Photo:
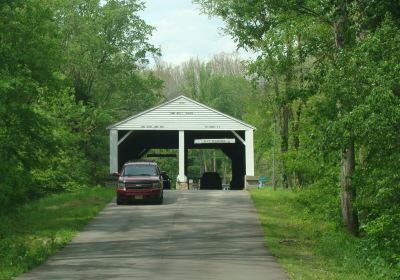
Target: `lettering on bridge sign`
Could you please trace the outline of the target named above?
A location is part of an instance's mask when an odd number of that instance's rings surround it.
[[[194,140],[194,144],[232,144],[236,142],[237,141],[233,138],[229,138],[225,139],[196,139]]]

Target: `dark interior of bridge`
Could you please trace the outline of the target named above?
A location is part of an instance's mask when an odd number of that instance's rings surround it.
[[[185,155],[188,156],[187,149],[219,149],[231,160],[232,170],[232,180],[230,186],[231,189],[243,189],[245,172],[245,147],[243,143],[237,139],[234,143],[195,144],[194,139],[215,139],[236,138],[231,131],[185,131]],[[143,158],[150,149],[179,149],[179,131],[157,131],[137,130],[132,133],[119,145],[118,154],[118,171],[126,161]],[[118,131],[118,138],[121,139],[129,132],[127,131]],[[241,138],[244,139],[244,131],[236,131]]]

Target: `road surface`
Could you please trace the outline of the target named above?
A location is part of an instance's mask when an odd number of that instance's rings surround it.
[[[38,279],[70,280],[81,279],[112,279],[187,280],[191,279],[218,280],[288,280],[287,276],[266,249],[261,227],[254,207],[247,192],[239,191],[166,191],[164,205],[134,205],[118,206],[112,201],[72,242],[42,265],[18,278],[19,280]]]

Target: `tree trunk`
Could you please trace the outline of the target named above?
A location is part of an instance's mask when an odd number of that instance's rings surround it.
[[[206,157],[205,152],[203,149],[202,154],[203,160],[204,172],[208,172],[207,158]]]
[[[281,134],[282,139],[281,140],[281,148],[283,159],[283,185],[287,188],[292,187],[290,175],[287,171],[285,165],[285,160],[284,158],[285,154],[289,149],[289,121],[291,113],[291,106],[289,96],[289,91],[291,90],[292,86],[293,75],[292,70],[290,65],[286,71],[285,76],[285,102],[282,113],[283,113],[282,133]],[[290,59],[292,55],[292,47],[290,41],[287,45],[287,55]]]
[[[275,149],[276,131],[276,113],[274,110],[273,115],[274,115],[273,117],[274,121],[273,126],[273,146],[272,163],[272,181],[273,189],[276,190],[276,186],[275,171]]]
[[[213,172],[216,172],[217,171],[216,160],[215,150],[213,150]]]
[[[296,151],[298,151],[300,146],[299,130],[303,103],[302,102],[302,98],[300,98],[300,101],[297,108],[293,126],[293,145]],[[305,76],[304,65],[305,61],[304,54],[302,46],[302,38],[301,34],[297,34],[298,49],[299,63],[299,69],[300,89],[304,91],[305,85]],[[301,187],[303,183],[303,174],[304,173],[299,170],[295,170],[295,177],[296,185],[300,187]]]
[[[283,121],[282,125],[281,134],[281,147],[282,157],[288,151],[289,143],[289,123],[290,107],[289,105],[285,105],[282,111],[283,115],[282,121]],[[286,170],[284,163],[284,159],[282,159],[283,167],[283,185],[286,189],[287,188],[291,187],[291,180],[289,175],[287,171]]]
[[[359,231],[359,227],[358,218],[357,212],[353,205],[356,198],[356,192],[355,188],[352,184],[351,177],[355,169],[355,157],[354,142],[353,141],[342,151],[341,158],[341,171],[340,175],[341,193],[341,201],[342,215],[344,224],[349,231],[354,235],[358,235]]]
[[[357,210],[354,208],[353,204],[356,198],[356,191],[355,186],[352,185],[351,178],[355,169],[355,158],[354,141],[352,138],[349,143],[341,153],[341,170],[340,174],[342,219],[345,226],[349,232],[356,236],[359,232],[359,227]],[[336,9],[337,17],[334,26],[335,39],[336,49],[342,49],[346,42],[346,32],[348,32],[348,19],[347,2],[343,0],[338,5]]]
[[[293,123],[293,146],[296,151],[298,151],[300,145],[299,134],[299,126],[301,114],[302,106],[301,102],[297,107],[295,119]],[[302,181],[302,172],[298,170],[295,170],[295,179],[297,186],[301,186],[303,182]]]
[[[227,173],[226,162],[224,159],[223,164],[224,168],[223,183],[226,184],[228,180],[227,179]]]
[[[273,181],[273,186],[274,190],[276,190],[277,180],[276,181],[275,170],[275,165],[276,167],[275,160],[275,141],[276,125],[277,121],[281,128],[282,127],[281,122],[282,117],[281,114],[281,109],[279,106],[278,109],[275,111],[274,109],[274,129],[273,150],[273,164],[272,162],[273,168],[273,175],[272,173]],[[278,97],[280,96],[280,92],[279,81],[278,77],[276,73],[275,72],[273,76],[274,82],[274,89],[276,97]],[[281,133],[280,133],[281,135],[283,134]],[[282,150],[282,145],[281,148]]]

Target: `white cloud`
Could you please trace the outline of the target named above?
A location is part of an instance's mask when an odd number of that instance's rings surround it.
[[[141,14],[142,18],[149,24],[156,28],[150,41],[156,46],[160,46],[163,54],[162,59],[169,63],[178,64],[186,60],[191,57],[197,57],[202,60],[208,60],[214,55],[223,52],[227,53],[236,51],[236,46],[232,39],[227,35],[223,35],[220,29],[224,27],[223,23],[220,19],[214,18],[210,18],[206,15],[201,14],[198,6],[191,3],[191,0],[145,0],[146,8]],[[245,58],[250,56],[242,52]]]

